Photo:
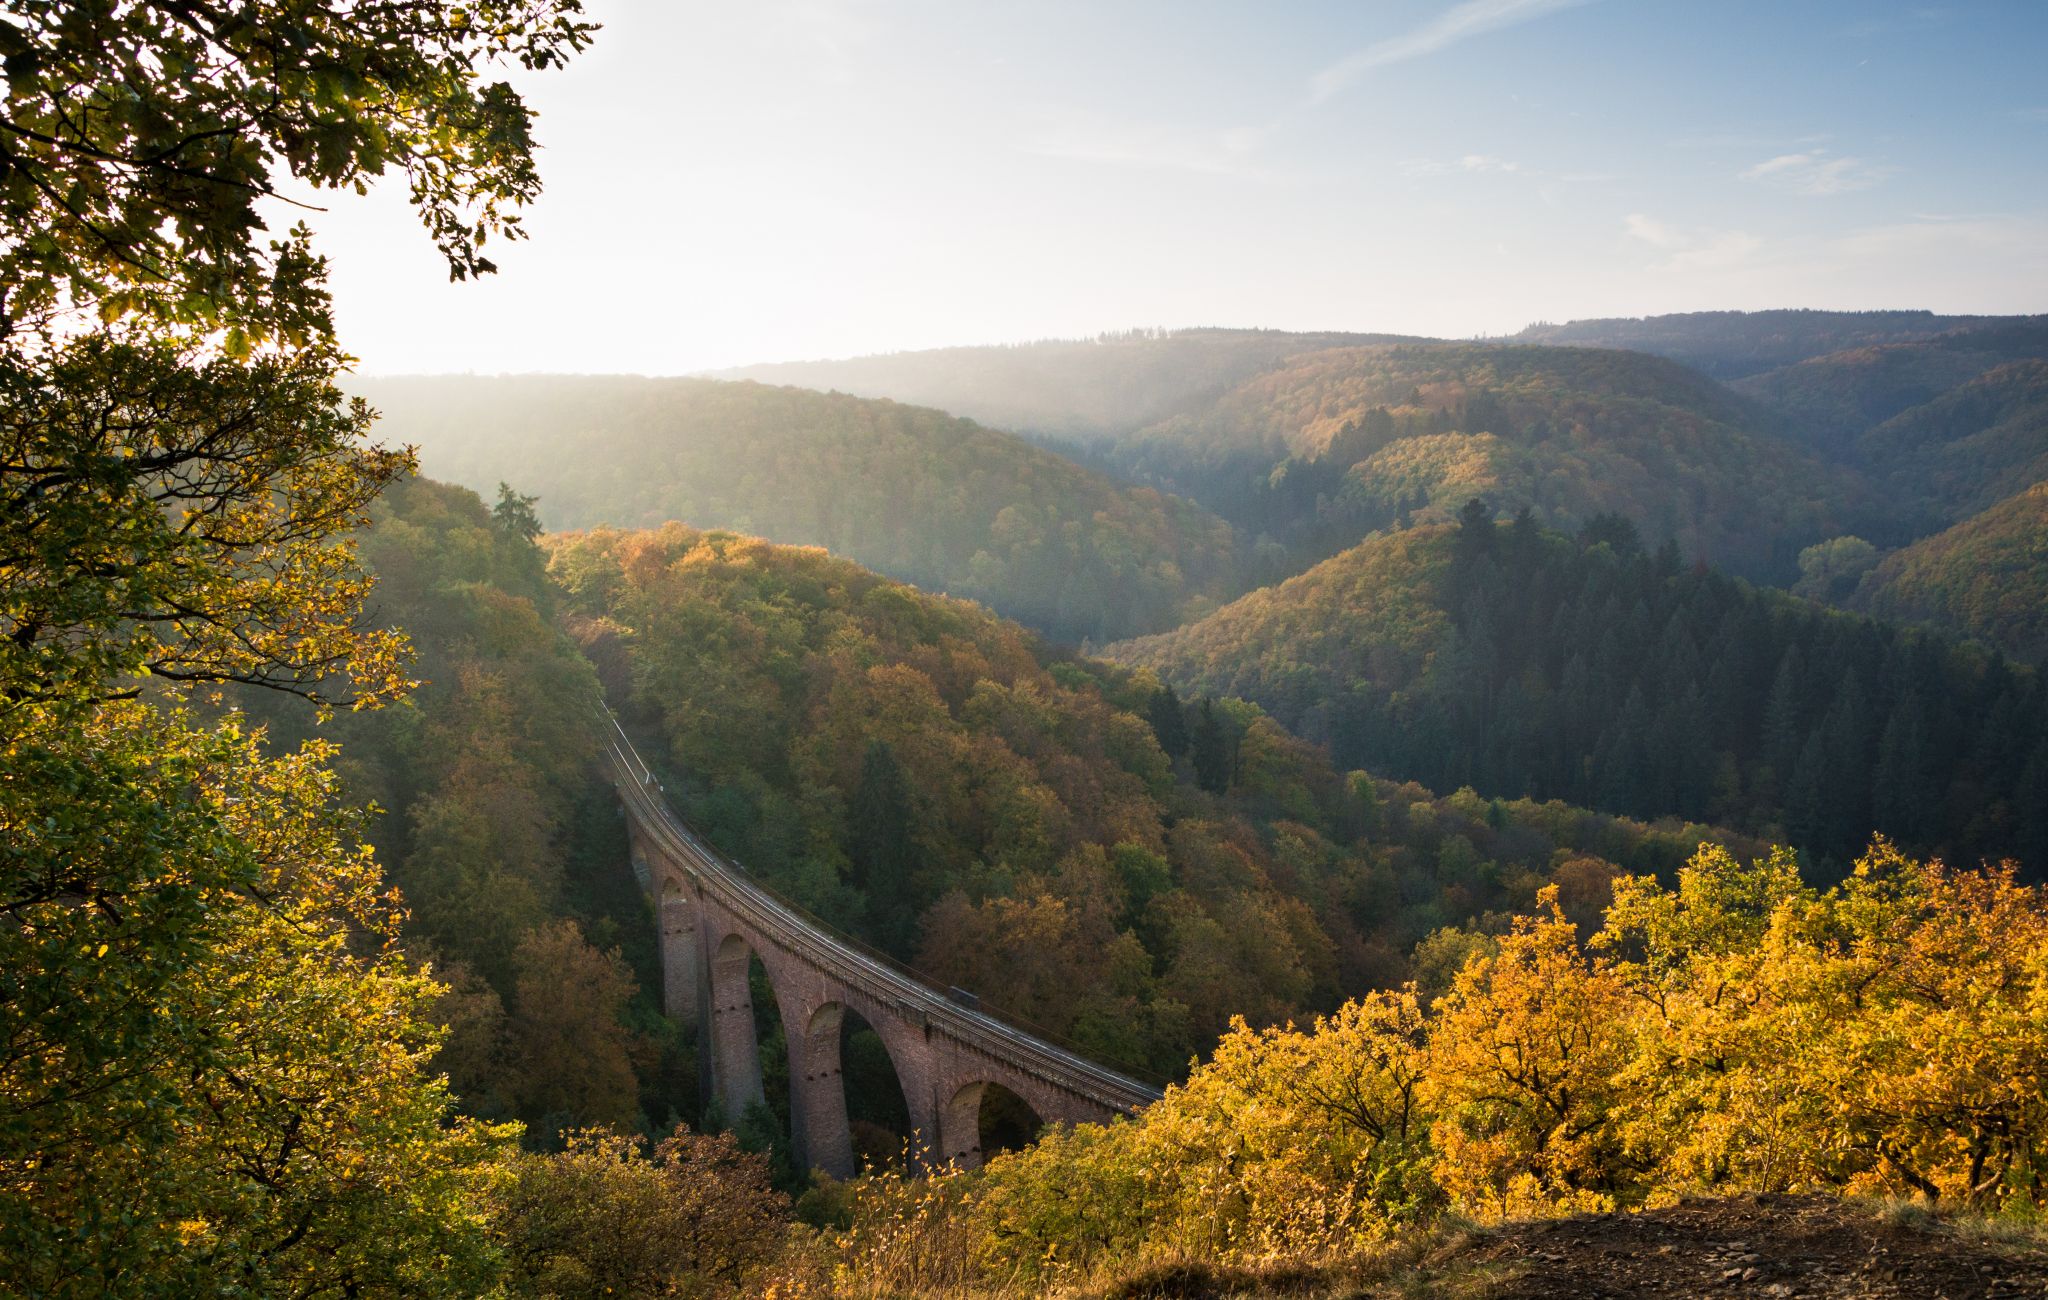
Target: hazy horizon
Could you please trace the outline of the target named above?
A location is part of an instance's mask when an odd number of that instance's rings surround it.
[[[834,355],[775,357],[688,370],[558,369],[375,369],[359,365],[350,372],[365,379],[508,378],[751,378],[743,372],[769,367],[856,361],[917,353],[961,350],[1022,348],[1045,344],[1092,343],[1140,331],[1156,331],[1168,335],[1204,332],[1305,334],[1392,335],[1398,332],[1363,326],[1309,326],[1294,328],[1223,324],[1200,324],[1173,326],[1135,326],[1062,336],[973,340]],[[1438,342],[1511,342],[1529,327],[1571,324],[1597,319],[1623,320],[1694,314],[1683,309],[1674,312],[1618,313],[1606,318],[1580,317],[1532,320],[1519,328],[1500,333],[1413,335],[1407,337]],[[1753,315],[1777,311],[1858,312],[1921,312],[1938,317],[1980,315],[2021,319],[2048,316],[2048,311],[2001,313],[1952,313],[1911,304],[1864,308],[1816,308],[1789,306],[1736,309],[1698,309],[1699,315],[1731,310]]]

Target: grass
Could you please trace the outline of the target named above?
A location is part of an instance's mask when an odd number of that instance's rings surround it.
[[[1892,1226],[1954,1238],[1961,1242],[2011,1253],[2048,1254],[2048,1223],[2036,1209],[1987,1212],[1933,1207],[1921,1198],[1858,1198],[1847,1203],[1866,1205],[1875,1217]]]
[[[1157,1260],[1119,1271],[1115,1276],[1059,1294],[1062,1300],[1425,1300],[1487,1300],[1511,1274],[1508,1266],[1473,1258],[1472,1248],[1486,1240],[1484,1231],[1460,1220],[1448,1220],[1434,1228],[1412,1231],[1353,1257],[1310,1263],[1286,1261],[1252,1265],[1227,1265],[1191,1258]]]

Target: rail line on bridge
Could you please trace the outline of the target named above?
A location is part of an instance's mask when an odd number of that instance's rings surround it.
[[[698,1026],[699,1053],[712,1096],[731,1120],[764,1096],[747,973],[756,956],[767,971],[789,1045],[792,1137],[798,1161],[842,1177],[854,1172],[839,1055],[841,1020],[848,1009],[858,1013],[879,1034],[895,1068],[922,1158],[970,1165],[980,1162],[980,1104],[989,1085],[999,1085],[1022,1099],[1042,1121],[1096,1122],[1140,1109],[1161,1096],[1159,1089],[962,1002],[887,959],[866,951],[778,897],[709,845],[671,808],[651,768],[607,709],[606,765],[626,811],[636,868],[659,909],[664,1008],[673,1017]]]

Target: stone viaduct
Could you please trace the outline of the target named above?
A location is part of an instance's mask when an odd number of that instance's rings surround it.
[[[712,1095],[730,1118],[764,1096],[749,979],[750,958],[758,956],[768,975],[788,1044],[793,1145],[799,1161],[842,1178],[855,1172],[840,1063],[841,1021],[851,1009],[879,1034],[898,1076],[922,1160],[973,1165],[980,1163],[980,1104],[989,1085],[1002,1085],[1031,1107],[1041,1122],[1095,1122],[1138,1110],[1160,1096],[1157,1090],[1016,1029],[835,938],[774,897],[700,839],[671,811],[657,782],[616,723],[608,719],[607,764],[626,811],[636,874],[658,904],[664,1007],[671,1017],[696,1024]]]

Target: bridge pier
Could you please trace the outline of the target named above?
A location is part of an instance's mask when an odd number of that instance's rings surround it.
[[[843,1003],[833,1000],[813,1009],[799,1034],[785,1025],[791,1048],[790,1076],[793,1137],[799,1161],[838,1178],[849,1178],[855,1171],[841,1061]]]
[[[977,1169],[983,1161],[980,1131],[981,1104],[987,1087],[987,1082],[973,1082],[952,1090],[950,1097],[945,1098],[938,1114],[938,1150],[941,1163],[950,1163],[964,1169]]]
[[[697,901],[673,877],[664,881],[660,887],[659,922],[661,966],[663,983],[662,1000],[664,1013],[678,1023],[699,1025],[707,998],[707,972],[703,950],[701,918]]]
[[[710,1050],[713,1062],[714,1094],[728,1124],[736,1126],[749,1105],[765,1100],[749,979],[751,948],[739,934],[728,934],[722,939],[710,964],[711,1015],[709,1041],[698,1050]]]
[[[627,821],[630,866],[636,881],[644,892],[658,897],[660,882],[652,861],[659,855],[651,854],[647,839],[638,822],[629,815]]]

